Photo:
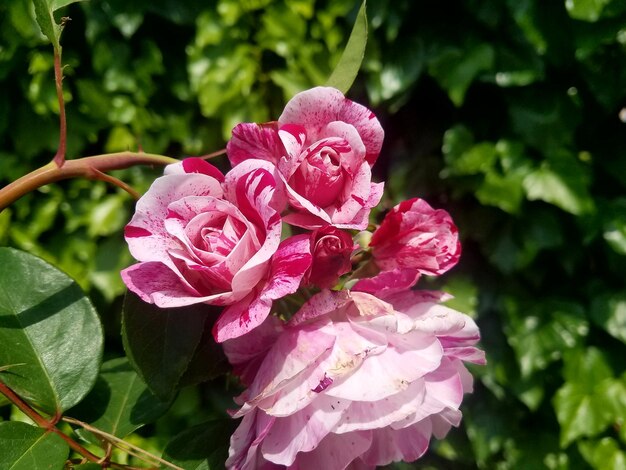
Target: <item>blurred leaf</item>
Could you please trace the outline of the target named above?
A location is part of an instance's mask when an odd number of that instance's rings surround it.
[[[466,175],[486,173],[492,168],[496,160],[497,156],[495,145],[489,142],[482,142],[472,146],[464,151],[459,153],[449,152],[445,154],[447,164],[453,174]],[[454,138],[451,134],[450,139]]]
[[[595,297],[592,302],[591,309],[591,319],[598,325],[614,337],[626,343],[626,293],[617,293],[610,295],[600,295]]]
[[[11,248],[0,248],[0,282],[3,292],[0,300],[0,365],[26,363],[2,373],[1,380],[28,402],[50,414],[64,411],[77,403],[88,393],[96,379],[101,360],[103,338],[99,319],[91,303],[72,279],[38,258]]]
[[[462,155],[474,145],[474,138],[472,132],[464,126],[458,125],[449,129],[444,133],[442,151],[447,164],[451,166],[455,166],[455,162],[462,160]]]
[[[563,351],[577,347],[588,332],[588,324],[585,318],[584,311],[580,305],[573,302],[551,300],[536,304],[516,304],[510,299],[507,306],[508,325],[505,329],[509,343],[514,350],[519,363],[522,377],[528,377],[537,371],[545,369],[550,363],[561,358]]]
[[[610,368],[601,352],[595,348],[589,348],[584,351],[577,351],[566,356],[564,374],[567,382],[557,391],[553,401],[558,420],[561,426],[561,444],[563,448],[581,436],[591,437],[596,435],[618,420],[623,420],[626,415],[626,385],[623,378],[619,379],[614,379]]]
[[[88,233],[91,237],[111,235],[121,230],[130,218],[125,205],[126,196],[119,194],[108,196],[92,208],[89,213],[89,218]]]
[[[476,285],[469,277],[461,276],[454,276],[445,283],[444,291],[454,296],[453,298],[444,303],[451,308],[452,308],[462,312],[474,318],[476,315],[476,310],[478,303],[478,290]]]
[[[605,6],[613,0],[566,0],[565,3],[568,13],[574,19],[592,22],[597,21],[600,17]]]
[[[94,287],[96,287],[109,302],[125,293],[126,287],[121,278],[120,271],[132,263],[132,258],[129,253],[127,245],[121,236],[116,237],[111,237],[98,244],[97,252],[94,258],[95,263],[93,269],[90,273],[89,279]]]
[[[54,433],[20,422],[0,422],[0,468],[9,470],[63,470],[69,453],[69,447],[61,437]]]
[[[447,48],[437,55],[430,61],[429,70],[431,74],[447,92],[452,102],[458,107],[462,105],[467,91],[471,84],[481,72],[492,70],[495,55],[493,47],[487,43],[473,44],[467,45],[465,49],[453,48]]]
[[[393,109],[399,106],[394,102],[397,98],[402,105],[406,99],[400,99],[401,95],[413,86],[424,69],[426,57],[426,49],[422,37],[413,37],[406,41],[404,47],[393,48],[380,58],[382,64],[376,66],[376,73],[369,74],[367,78],[369,95],[373,104],[377,105],[383,101],[394,100]]]
[[[524,194],[522,188],[523,175],[507,175],[503,176],[493,172],[487,173],[483,182],[475,192],[477,199],[484,205],[491,205],[497,207],[506,212],[515,214],[518,213],[522,202],[524,198]]]
[[[367,41],[368,27],[366,11],[366,1],[363,1],[356,18],[355,23],[350,36],[348,42],[339,62],[326,82],[326,86],[337,88],[344,94],[348,92],[358,73],[365,53],[365,49]]]
[[[143,425],[154,421],[168,410],[170,403],[162,401],[152,394],[125,358],[116,358],[103,363],[100,375],[94,387],[81,403],[71,410],[72,416],[81,420],[104,432],[123,438]]]
[[[464,412],[464,420],[468,437],[472,445],[478,466],[485,467],[487,462],[491,456],[501,451],[512,437],[513,428],[511,424],[512,418],[511,409],[508,408],[489,394],[483,394],[483,400]]]
[[[626,453],[621,449],[616,441],[610,437],[606,437],[596,441],[589,440],[578,442],[578,449],[585,459],[593,468],[598,470],[611,469],[626,469]]]
[[[86,0],[47,0],[53,12],[59,9],[74,3],[81,1],[88,1]]]
[[[626,198],[618,198],[609,202],[603,202],[602,207],[603,217],[604,221],[603,226],[603,237],[609,246],[619,255],[626,255]]]
[[[164,458],[174,464],[180,466],[186,470],[207,470],[224,468],[224,464],[227,458],[230,438],[238,422],[233,420],[220,420],[218,421],[210,421],[193,427],[184,431],[169,442],[164,451]]]
[[[532,146],[545,155],[550,155],[560,151],[563,147],[567,148],[572,142],[576,128],[580,122],[581,116],[579,107],[572,98],[564,92],[558,93],[538,87],[526,87],[511,94],[510,103],[508,109],[513,129],[518,135],[522,137],[525,143]]]
[[[594,201],[588,191],[588,177],[585,171],[573,157],[567,154],[561,154],[557,157],[543,163],[540,168],[532,171],[524,178],[523,186],[529,200],[543,200],[575,215],[579,215],[595,211]]]
[[[215,343],[211,336],[205,335],[205,330],[209,330],[216,318],[216,312],[204,303],[187,307],[163,309],[151,304],[147,304],[129,292],[124,300],[122,330],[125,350],[131,363],[152,391],[161,399],[170,400],[178,390],[185,374],[196,361],[198,353],[203,353],[203,369],[201,377],[196,377],[195,383],[212,378],[224,372],[220,346],[209,347],[199,343],[203,337],[209,343]]]

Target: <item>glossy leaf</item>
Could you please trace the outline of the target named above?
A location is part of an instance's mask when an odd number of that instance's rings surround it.
[[[209,306],[202,304],[179,308],[162,309],[154,305],[145,303],[133,294],[127,293],[123,309],[123,337],[125,350],[131,362],[151,390],[162,399],[167,400],[171,399],[183,383],[187,384],[185,373],[193,374],[195,378],[192,382],[197,383],[214,377],[223,371],[224,364],[223,353],[210,334],[211,327],[217,316],[216,311]],[[194,365],[201,359],[202,366],[200,370]]]
[[[120,438],[124,437],[143,425],[154,421],[164,413],[169,407],[170,403],[162,401],[149,391],[146,385],[131,366],[126,358],[116,358],[103,363],[100,375],[93,389],[78,406],[72,409],[71,415],[87,423],[100,430]]]
[[[65,441],[56,434],[21,422],[1,422],[0,427],[0,468],[7,470],[63,470],[69,453],[69,447]]]
[[[16,365],[0,374],[0,379],[28,402],[50,414],[63,411],[75,405],[87,394],[95,382],[100,365],[103,343],[102,330],[99,319],[92,304],[73,280],[44,261],[29,254],[10,248],[0,248],[0,346],[0,365]]]
[[[349,91],[360,69],[364,57],[367,40],[368,31],[368,27],[366,11],[366,1],[363,1],[359,10],[350,36],[345,49],[337,65],[325,85],[336,88],[345,94]]]
[[[204,423],[185,430],[170,441],[164,451],[164,458],[186,470],[208,470],[224,468],[224,464],[227,458],[230,438],[236,427],[238,421],[232,420],[218,420]]]

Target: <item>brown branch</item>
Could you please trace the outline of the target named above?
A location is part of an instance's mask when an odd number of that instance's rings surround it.
[[[24,176],[0,189],[0,212],[18,199],[28,193],[48,184],[66,179],[77,177],[96,178],[102,173],[113,170],[128,168],[135,165],[165,165],[177,162],[176,159],[160,155],[129,152],[116,153],[92,156],[78,159],[66,160],[60,168],[54,161]]]
[[[54,49],[54,61],[55,83],[56,90],[59,106],[59,117],[60,121],[59,136],[59,146],[53,162],[57,167],[61,167],[64,165],[66,152],[67,129],[65,108],[62,85],[63,75],[61,64],[61,47],[59,47]]]
[[[140,199],[141,194],[126,183],[119,179],[93,168],[93,178],[112,184],[119,187],[125,191],[129,194],[136,200]]]
[[[207,160],[223,155],[227,153],[227,149],[223,149],[221,150],[204,155],[199,158],[201,158],[205,160]]]
[[[47,431],[55,433],[60,437],[75,451],[92,462],[101,463],[101,458],[95,455],[58,429],[55,425],[60,419],[60,415],[56,414],[52,421],[48,421],[35,410],[27,403],[23,400],[12,390],[2,382],[0,380],[0,392],[36,424]]]

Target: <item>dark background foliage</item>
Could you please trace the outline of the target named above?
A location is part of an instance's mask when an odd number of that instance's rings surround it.
[[[407,197],[424,197],[432,206],[448,209],[459,226],[465,250],[459,266],[441,280],[422,280],[424,288],[444,288],[457,296],[452,305],[474,316],[481,328],[489,365],[472,370],[477,376],[475,392],[465,400],[463,425],[414,466],[428,468],[540,469],[626,468],[626,344],[626,2],[619,0],[453,0],[440,2],[369,0],[370,37],[365,62],[349,96],[374,108],[386,131],[385,146],[374,171],[387,188],[385,208]],[[297,91],[324,83],[340,57],[359,5],[352,0],[149,1],[93,0],[71,6],[61,13],[72,18],[63,35],[70,158],[129,149],[176,156],[202,155],[222,148],[236,122],[276,120],[285,102]],[[0,245],[14,246],[38,255],[70,274],[94,299],[106,329],[105,357],[122,354],[119,315],[124,288],[117,272],[132,262],[120,232],[133,211],[128,195],[100,182],[78,180],[42,188],[0,213]],[[0,179],[3,185],[48,162],[56,151],[58,132],[52,49],[39,33],[28,1],[0,2]],[[172,435],[230,406],[222,381],[184,389],[167,416],[133,436],[134,442],[158,453]],[[160,169],[131,168],[116,175],[144,191]]]

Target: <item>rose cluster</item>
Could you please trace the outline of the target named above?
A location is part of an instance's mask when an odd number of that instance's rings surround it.
[[[136,212],[124,231],[131,253],[139,262],[121,272],[127,287],[146,301],[165,308],[201,303],[224,307],[212,331],[247,390],[236,399],[240,407],[233,415],[244,418],[232,437],[227,467],[239,469],[270,468],[308,468],[343,469],[349,466],[370,468],[396,461],[416,461],[426,450],[432,435],[440,439],[461,420],[459,408],[464,393],[472,390],[472,379],[463,362],[484,363],[484,354],[475,347],[480,335],[472,319],[443,305],[447,294],[412,289],[421,275],[438,276],[453,267],[461,256],[457,230],[448,213],[417,199],[402,202],[389,211],[380,224],[370,233],[370,211],[382,198],[383,183],[373,183],[371,169],[380,153],[384,132],[373,112],[346,98],[336,89],[319,87],[300,93],[290,100],[276,123],[241,123],[234,128],[226,150],[232,169],[225,175],[201,158],[189,158],[168,167],[138,202]],[[284,305],[297,305],[292,311],[284,311]]]

